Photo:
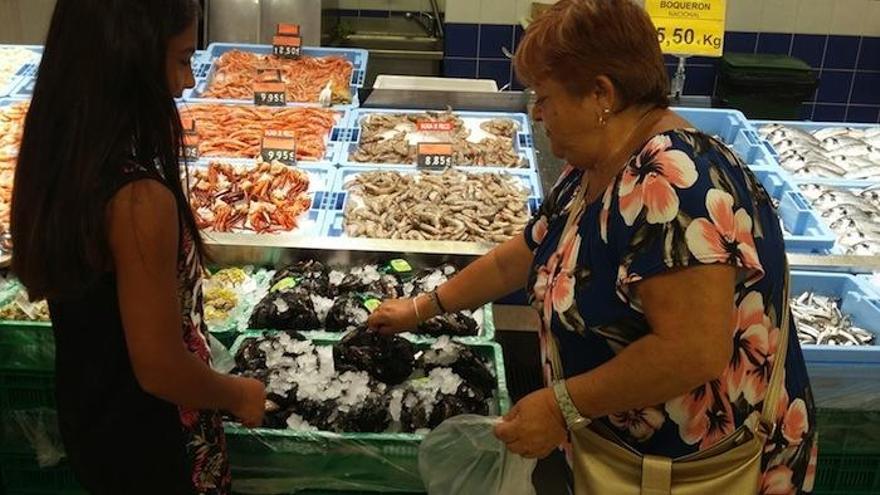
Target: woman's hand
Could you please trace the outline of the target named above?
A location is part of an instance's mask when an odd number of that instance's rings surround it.
[[[495,428],[495,435],[506,444],[509,450],[526,458],[544,458],[567,440],[567,430],[564,419],[556,401],[553,391],[549,388],[545,388],[530,394],[519,401]]]
[[[238,404],[234,409],[230,411],[243,425],[249,428],[254,428],[262,425],[266,401],[265,387],[262,382],[252,378],[241,378],[239,384],[240,394]]]
[[[374,311],[369,318],[368,323],[368,327],[381,333],[387,335],[395,334],[407,331],[412,331],[416,329],[419,323],[414,307],[414,301],[411,299],[394,299],[384,301],[381,306]]]

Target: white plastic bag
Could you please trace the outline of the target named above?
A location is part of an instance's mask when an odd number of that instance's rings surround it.
[[[425,437],[419,451],[419,470],[428,495],[478,494],[483,495],[536,495],[531,478],[537,462],[509,452],[504,444],[494,436],[493,429],[500,418],[472,415],[462,415],[451,418],[440,425]]]
[[[212,367],[217,373],[228,374],[235,366],[234,358],[232,355],[219,340],[209,334],[208,337],[209,345],[212,358]]]

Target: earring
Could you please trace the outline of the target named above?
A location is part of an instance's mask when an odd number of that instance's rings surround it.
[[[599,117],[599,123],[602,127],[603,126],[607,125],[608,118],[610,115],[611,111],[609,108],[605,108],[602,113]]]

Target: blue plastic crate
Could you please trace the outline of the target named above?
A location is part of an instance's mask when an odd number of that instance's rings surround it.
[[[301,164],[296,167],[309,174],[310,182],[308,193],[312,200],[312,205],[308,212],[304,213],[296,230],[288,233],[268,234],[288,238],[310,238],[318,236],[326,222],[326,213],[321,207],[325,197],[330,195],[329,190],[336,181],[337,170],[332,167],[308,164]],[[189,166],[193,168],[205,168],[212,162],[228,163],[243,166],[254,166],[254,160],[213,158],[206,158]],[[205,234],[210,237],[211,233]]]
[[[526,160],[526,168],[461,166],[461,170],[488,169],[493,171],[508,170],[537,170],[537,160],[535,152],[532,131],[529,118],[526,114],[518,113],[455,111],[456,116],[463,118],[474,118],[481,119],[502,118],[511,119],[519,125],[520,129],[514,142],[515,151]],[[363,163],[350,160],[349,156],[358,149],[360,138],[360,124],[364,117],[375,114],[414,114],[423,113],[423,110],[367,109],[355,109],[351,113],[348,129],[341,131],[340,137],[346,141],[339,149],[339,153],[335,161],[342,167],[363,167],[382,168],[392,166],[416,167],[414,164]]]
[[[742,112],[728,109],[715,109],[685,108],[672,108],[677,113],[694,125],[697,129],[709,135],[716,136],[735,151],[747,164],[753,167],[768,167],[779,166],[775,158],[766,148],[754,128]]]
[[[211,43],[201,58],[201,63],[193,69],[197,80],[196,87],[186,93],[184,97],[188,99],[206,99],[201,96],[205,91],[213,78],[215,70],[213,63],[218,57],[232,50],[240,50],[265,55],[271,54],[272,46],[266,45],[227,43]],[[366,76],[367,65],[369,56],[368,51],[362,49],[346,48],[302,47],[302,56],[311,57],[340,56],[345,58],[351,62],[353,67],[350,89],[352,100],[350,104],[340,106],[347,107],[359,107],[358,89],[363,87]],[[290,103],[290,105],[302,105],[315,103]],[[229,100],[241,102],[246,100]]]
[[[750,122],[754,125],[756,130],[768,125],[772,125],[776,124],[799,129],[807,132],[811,132],[830,127],[846,127],[856,129],[864,129],[880,127],[878,124],[867,124],[832,122],[789,121],[788,121],[755,120]],[[799,177],[795,179],[801,179],[820,184],[831,184],[848,183],[855,187],[864,187],[875,184],[880,183],[880,177],[874,180],[853,180],[813,177]],[[770,142],[760,139],[763,145],[778,164],[779,154]]]
[[[871,286],[853,275],[838,273],[802,271],[792,271],[790,293],[793,298],[809,290],[821,295],[839,299],[841,311],[851,316],[853,324],[870,331],[876,335],[875,345],[866,346],[802,345],[804,356],[808,364],[843,364],[880,365],[880,299]]]
[[[825,224],[803,195],[798,191],[796,186],[784,172],[773,167],[753,168],[754,173],[772,198],[778,202],[778,213],[785,229],[784,238],[787,252],[809,252],[822,253],[831,249],[836,241],[836,236]]]
[[[324,166],[332,167],[336,165],[335,159],[339,152],[338,148],[344,144],[339,139],[346,124],[349,120],[348,110],[344,108],[332,108],[331,110],[340,114],[338,122],[331,130],[326,139],[326,146],[325,153],[321,160],[302,160],[301,163],[309,165]],[[189,101],[185,98],[177,103],[180,110],[185,109],[189,104],[198,105],[223,105],[236,106],[234,105],[249,106],[239,102],[230,102],[218,100],[195,100]],[[239,157],[208,156],[203,159],[225,160],[227,159],[231,160],[242,159]]]
[[[877,274],[869,275],[857,275],[857,278],[862,281],[868,286],[874,290],[874,292],[880,300],[880,273]]]
[[[353,177],[359,174],[376,170],[372,169],[344,167],[338,170],[332,194],[324,198],[325,215],[325,223],[321,232],[322,237],[347,237],[344,227],[344,212],[349,196],[344,187],[345,183]],[[518,179],[529,192],[527,204],[530,214],[537,212],[543,200],[535,193],[540,191],[540,181],[536,172],[524,170],[508,170],[509,175]],[[387,166],[380,169],[386,171],[395,171],[405,174],[413,174],[420,173],[417,169],[408,167],[391,167]],[[493,173],[492,171],[481,168],[471,168],[466,172],[475,173]]]
[[[19,48],[27,50],[39,55],[33,62],[22,64],[16,71],[5,86],[0,86],[0,97],[15,96],[19,87],[35,80],[40,61],[43,51],[43,47],[36,45],[13,45],[0,45],[0,49],[7,48]]]

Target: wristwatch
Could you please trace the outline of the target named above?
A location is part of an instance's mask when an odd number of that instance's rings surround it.
[[[581,415],[574,404],[569,393],[564,380],[558,380],[553,383],[553,390],[557,401],[568,429],[573,430],[584,427],[590,424],[592,420]]]

